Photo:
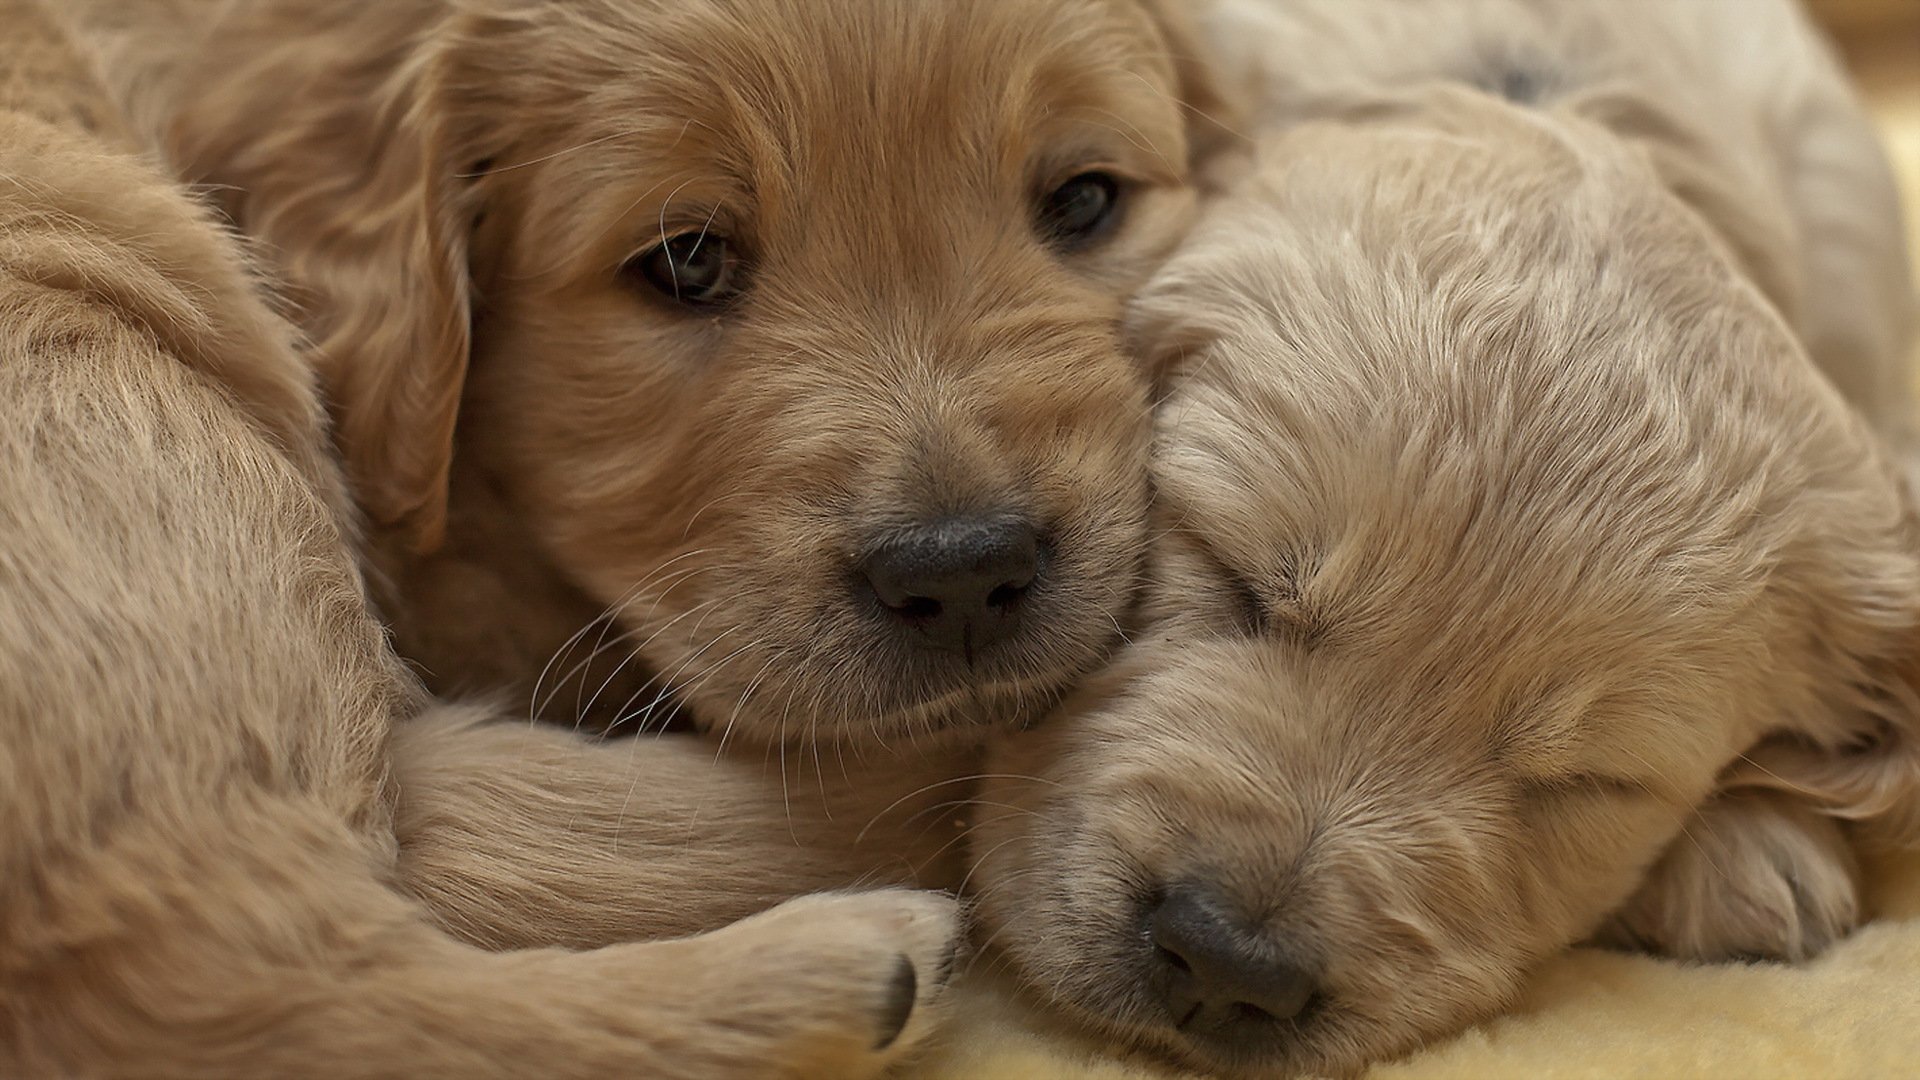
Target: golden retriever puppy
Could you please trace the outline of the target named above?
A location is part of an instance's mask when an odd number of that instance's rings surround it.
[[[620,840],[663,882],[714,854],[804,881],[801,844],[771,842],[780,785],[715,764],[709,751],[661,748],[638,764],[555,731],[463,733],[463,716],[431,710],[371,616],[351,548],[350,516],[310,375],[236,245],[199,205],[138,157],[76,54],[20,0],[0,0],[9,35],[0,51],[0,823],[0,1075],[17,1078],[303,1076],[872,1076],[909,1051],[927,1029],[957,940],[953,900],[901,891],[805,898],[705,937],[592,950],[482,951],[461,905],[417,903],[400,888],[418,869],[395,851],[401,834],[427,816],[415,778],[494,748],[471,802],[494,815],[458,823],[474,832],[558,834],[506,864],[475,844],[463,873],[541,879],[543,856],[572,855],[575,887],[552,889],[548,907],[564,907],[620,860]],[[539,801],[557,780],[665,786],[696,811],[662,798],[622,837],[609,811]],[[665,889],[579,924],[575,939],[636,928]]]
[[[1466,0],[1422,6],[1365,0],[1347,5],[1277,4],[1269,0],[1217,0],[1206,7],[1207,36],[1224,80],[1245,90],[1265,126],[1341,113],[1357,102],[1432,81],[1466,83],[1524,104],[1573,107],[1637,144],[1670,190],[1710,223],[1747,273],[1796,332],[1815,364],[1891,445],[1912,477],[1919,461],[1911,362],[1915,309],[1896,184],[1868,119],[1831,52],[1792,0],[1644,5],[1628,9],[1573,0]],[[1702,809],[1604,938],[1698,960],[1750,956],[1805,959],[1860,917],[1853,855],[1827,815],[1765,791],[1719,797]],[[1755,764],[1746,779],[1771,787],[1765,766]]]
[[[1179,230],[1188,208],[1176,65],[1153,12],[1128,0],[1039,9],[1011,3],[528,4],[0,3],[0,522],[0,1076],[872,1076],[909,1053],[932,1024],[957,942],[952,898],[900,891],[804,897],[700,937],[632,943],[717,926],[804,890],[915,872],[846,854],[853,827],[895,853],[910,845],[915,792],[949,763],[865,747],[810,809],[789,798],[794,769],[765,770],[686,739],[602,745],[429,702],[369,612],[349,490],[392,541],[435,542],[463,397],[485,423],[458,427],[483,488],[537,528],[529,556],[600,601],[640,592],[664,657],[715,676],[699,711],[761,737],[872,739],[1014,715],[1100,655],[1140,544],[1144,379],[1114,348],[1118,298]],[[219,194],[282,275],[299,328],[278,316],[241,244],[149,156],[155,145]],[[672,558],[716,570],[697,602],[644,592]],[[942,604],[987,573],[1009,573],[956,622]],[[525,567],[530,609],[549,570]],[[752,642],[751,670],[720,657]],[[748,700],[763,677],[780,708]]]
[[[1033,716],[1109,651],[1144,548],[1145,381],[1115,340],[1121,302],[1185,230],[1194,201],[1187,179],[1199,79],[1169,17],[1151,0],[960,0],[401,0],[377,5],[297,0],[117,0],[76,6],[89,36],[109,41],[107,72],[185,177],[208,185],[287,280],[315,344],[354,489],[375,523],[401,646],[442,690],[510,687],[561,718],[634,723],[685,706],[697,726],[764,743],[894,741],[956,728],[973,733]]]
[[[1140,331],[1170,367],[1154,471],[1162,532],[1146,605],[1154,627],[1038,730],[1008,741],[992,764],[976,834],[982,920],[1017,971],[1047,999],[1115,1036],[1227,1075],[1345,1072],[1463,1026],[1501,1007],[1536,961],[1589,936],[1629,900],[1709,799],[1750,799],[1745,822],[1703,858],[1758,858],[1770,845],[1753,820],[1819,839],[1834,817],[1878,817],[1911,835],[1920,728],[1912,679],[1920,624],[1920,525],[1886,442],[1838,395],[1754,280],[1738,245],[1676,187],[1646,143],[1611,124],[1619,97],[1520,105],[1472,88],[1443,86],[1300,127],[1274,140],[1138,303]],[[1794,793],[1781,811],[1746,789],[1758,779]]]
[[[1279,0],[1195,0],[1204,48],[1220,86],[1246,97],[1254,128],[1273,129],[1315,116],[1341,116],[1352,104],[1432,82],[1472,85],[1523,104],[1550,106],[1578,98],[1591,116],[1642,145],[1671,189],[1710,221],[1790,324],[1826,376],[1884,434],[1910,444],[1915,420],[1909,351],[1914,329],[1913,283],[1900,221],[1899,189],[1872,125],[1836,57],[1795,0],[1617,5],[1578,0],[1453,0],[1415,5],[1388,0],[1301,4]]]

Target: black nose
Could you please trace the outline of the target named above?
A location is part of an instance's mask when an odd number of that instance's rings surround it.
[[[1276,1026],[1302,1015],[1316,994],[1317,979],[1296,962],[1285,957],[1278,945],[1239,925],[1205,889],[1187,886],[1170,889],[1149,916],[1148,935],[1170,1016],[1178,1028],[1191,1036],[1228,1045],[1244,1045],[1272,1035]]]
[[[970,654],[1009,637],[1016,627],[1019,606],[1040,573],[1043,547],[1034,527],[1019,517],[1004,515],[939,521],[888,534],[885,539],[869,548],[860,568],[882,606],[922,640],[936,649]]]

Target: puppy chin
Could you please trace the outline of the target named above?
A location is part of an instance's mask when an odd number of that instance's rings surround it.
[[[928,748],[945,748],[977,743],[995,736],[1023,731],[1038,723],[1071,682],[1071,673],[1059,673],[1029,679],[979,686],[964,686],[929,700],[881,714],[871,721],[870,734],[877,741],[905,741]]]

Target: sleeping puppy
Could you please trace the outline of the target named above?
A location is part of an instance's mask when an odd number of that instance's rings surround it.
[[[1174,21],[1149,0],[903,4],[888,0],[412,0],[374,5],[280,0],[81,3],[88,36],[109,42],[106,70],[185,176],[210,187],[237,225],[275,259],[314,339],[354,489],[374,523],[400,644],[442,691],[509,689],[562,719],[635,724],[684,706],[695,724],[758,743],[890,743],[958,728],[966,736],[1032,716],[1109,650],[1144,547],[1145,381],[1115,340],[1119,305],[1189,224],[1189,126],[1206,96]],[[150,33],[155,18],[200,26],[193,36]]]
[[[1531,967],[1663,885],[1707,906],[1709,940],[1758,929],[1768,951],[1852,901],[1851,858],[1838,819],[1872,819],[1895,838],[1914,836],[1920,729],[1913,679],[1920,620],[1920,529],[1895,455],[1815,365],[1755,278],[1748,252],[1644,137],[1617,124],[1629,99],[1609,93],[1528,106],[1459,85],[1407,92],[1276,137],[1139,302],[1139,329],[1168,367],[1154,471],[1161,530],[1146,606],[1155,627],[1037,731],[1009,740],[991,764],[975,836],[982,922],[1018,973],[1047,1000],[1116,1037],[1224,1074],[1345,1072],[1471,1023],[1507,1002]],[[1704,823],[1718,879],[1696,896],[1672,875]]]
[[[1890,446],[1911,477],[1920,458],[1912,384],[1913,298],[1897,186],[1870,123],[1830,50],[1792,0],[1638,6],[1629,10],[1571,0],[1458,0],[1445,4],[1277,4],[1267,0],[1219,0],[1204,6],[1207,43],[1221,82],[1248,95],[1262,126],[1282,126],[1315,116],[1340,116],[1359,103],[1430,82],[1471,85],[1524,105],[1576,110],[1639,148],[1671,192],[1707,221],[1746,274],[1792,328],[1816,366]],[[1699,960],[1757,956],[1799,959],[1813,954],[1860,918],[1852,855],[1829,819],[1788,797],[1731,793],[1704,808],[1604,936],[1606,940]],[[1771,786],[1765,769],[1755,767],[1748,779]]]

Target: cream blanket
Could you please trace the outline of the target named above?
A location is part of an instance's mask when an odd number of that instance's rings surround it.
[[[1874,870],[1870,902],[1877,918],[1814,962],[1796,968],[1773,964],[1698,966],[1588,949],[1576,950],[1542,970],[1509,1013],[1407,1059],[1371,1070],[1369,1080],[1533,1080],[1710,1077],[1762,1080],[1920,1077],[1920,853],[1885,859]],[[915,1080],[1163,1080],[1190,1075],[1144,1062],[1115,1060],[1100,1045],[1048,1021],[996,981],[978,979],[963,986],[961,1012],[942,1045],[908,1075]]]

